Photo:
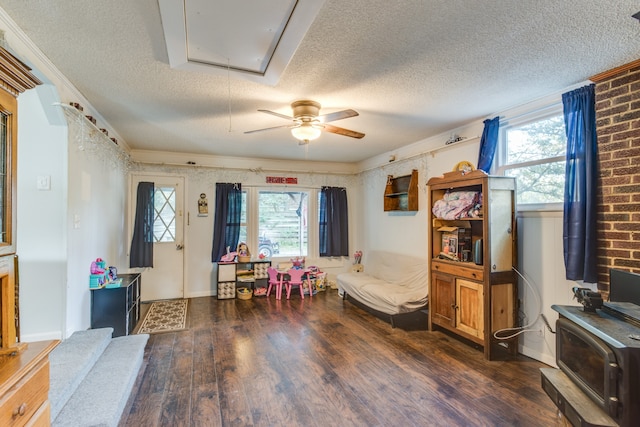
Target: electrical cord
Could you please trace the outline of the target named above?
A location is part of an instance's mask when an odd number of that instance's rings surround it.
[[[535,288],[531,284],[514,266],[512,268],[530,289],[535,298],[537,304],[538,310],[537,309],[538,314],[535,319],[535,320],[524,326],[509,328],[505,328],[498,330],[493,333],[494,338],[498,340],[508,340],[518,336],[526,332],[539,332],[539,329],[530,329],[539,319],[542,319],[548,329],[551,333],[555,334],[546,318],[542,312],[542,304],[541,299]],[[498,336],[498,334],[504,332],[515,332],[505,336]]]

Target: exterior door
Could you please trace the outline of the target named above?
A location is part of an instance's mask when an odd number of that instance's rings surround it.
[[[138,183],[142,181],[153,182],[155,187],[154,200],[154,241],[153,268],[147,268],[143,270],[141,278],[141,301],[149,301],[180,298],[184,298],[184,249],[183,236],[184,212],[183,208],[184,178],[175,176],[161,176],[135,175],[132,180],[131,197],[132,203],[131,220],[135,217],[135,202]]]

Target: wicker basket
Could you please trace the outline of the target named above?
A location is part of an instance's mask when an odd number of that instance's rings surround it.
[[[251,261],[251,254],[245,242],[240,242],[237,247],[237,261],[241,263],[246,263]]]
[[[241,288],[237,289],[237,298],[241,300],[248,300],[252,298],[252,290],[247,288]]]

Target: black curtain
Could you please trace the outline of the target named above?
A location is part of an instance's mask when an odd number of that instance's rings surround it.
[[[591,283],[597,283],[597,191],[598,169],[597,139],[595,109],[595,85],[590,85],[562,94],[567,141],[563,229],[563,246],[567,280],[581,280]]]
[[[136,214],[130,253],[130,267],[153,267],[153,247],[154,241],[153,234],[154,212],[154,194],[155,188],[153,182],[139,182],[137,189]]]
[[[214,224],[212,254],[212,262],[218,262],[226,252],[228,247],[235,251],[239,240],[241,220],[242,198],[241,183],[216,183],[215,217]]]
[[[349,256],[348,237],[348,214],[346,189],[339,187],[322,187],[320,195],[319,218],[319,224],[320,256],[328,257],[337,256]]]

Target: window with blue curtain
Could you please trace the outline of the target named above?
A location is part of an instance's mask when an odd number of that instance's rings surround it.
[[[134,226],[130,252],[130,267],[153,267],[153,251],[154,237],[153,233],[154,217],[154,200],[155,186],[153,182],[139,182],[137,188],[136,209]]]
[[[595,85],[589,85],[562,95],[567,142],[563,226],[563,249],[567,280],[581,280],[591,283],[597,283],[597,181],[598,177],[597,164],[597,141],[595,111]]]
[[[216,183],[215,212],[212,253],[212,262],[218,262],[226,252],[229,247],[231,251],[235,251],[239,241],[241,223],[242,203],[242,191],[240,183]]]
[[[345,256],[349,256],[348,237],[348,214],[346,189],[341,187],[322,187],[320,192],[319,215],[319,250],[320,256],[326,257]]]

